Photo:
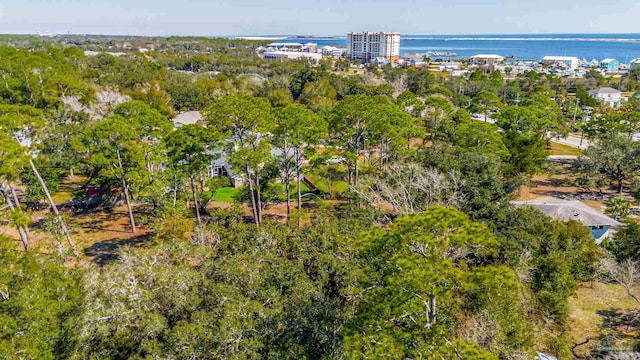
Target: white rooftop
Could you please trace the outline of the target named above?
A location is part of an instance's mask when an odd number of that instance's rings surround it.
[[[302,47],[303,45],[304,44],[298,43],[289,43],[275,42],[267,45],[267,47]]]
[[[504,57],[496,54],[478,54],[470,57],[473,59],[473,58],[490,59],[504,59]]]
[[[608,63],[616,61],[616,59],[611,58],[608,58],[604,59],[600,62],[603,63]]]

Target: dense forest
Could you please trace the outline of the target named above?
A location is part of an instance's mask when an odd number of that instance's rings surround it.
[[[573,168],[576,184],[640,196],[640,145],[631,138],[640,128],[639,71],[614,80],[605,78],[571,79],[531,72],[512,77],[482,66],[461,79],[427,68],[381,66],[351,67],[347,59],[326,59],[315,65],[302,61],[265,61],[254,51],[264,42],[228,39],[73,36],[45,37],[0,36],[0,216],[3,221],[0,238],[0,359],[379,359],[532,359],[540,351],[562,359],[614,356],[599,349],[583,354],[576,350],[582,345],[569,337],[569,300],[579,287],[595,282],[618,283],[640,305],[634,291],[640,278],[640,227],[630,215],[630,202],[622,197],[611,199],[609,209],[626,223],[623,229],[599,247],[587,227],[577,221],[561,222],[530,208],[511,204],[535,174],[555,171],[547,160],[552,138],[576,132],[594,144],[579,155]],[[622,108],[611,109],[590,98],[585,90],[605,84],[632,94]],[[186,111],[199,111],[203,120],[176,128],[171,120]],[[212,176],[213,164],[224,161],[231,176]],[[93,237],[108,231],[118,235],[117,241],[97,243]],[[106,230],[96,225],[107,218],[120,223]],[[632,332],[625,340],[633,350],[640,340]],[[637,327],[637,314],[625,325]],[[603,339],[586,338],[592,345]]]

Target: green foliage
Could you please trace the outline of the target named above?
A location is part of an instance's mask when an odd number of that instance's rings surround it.
[[[486,303],[499,299],[509,306],[513,316],[522,311],[518,304],[518,286],[513,271],[507,268],[485,265],[487,260],[496,253],[498,243],[484,225],[470,221],[467,216],[452,208],[434,207],[422,215],[397,218],[389,233],[380,230],[373,230],[354,243],[353,251],[360,266],[358,273],[359,285],[353,294],[357,302],[359,310],[345,331],[346,348],[351,357],[358,358],[378,357],[391,358],[418,357],[427,353],[427,349],[436,349],[436,353],[450,354],[457,345],[481,358],[493,358],[488,352],[478,349],[478,345],[457,338],[453,329],[459,326],[458,331],[462,331],[466,324],[456,323],[457,316],[471,315],[479,309],[487,310]],[[502,333],[507,337],[519,337],[520,341],[526,339],[526,334],[520,334],[513,328]],[[510,313],[504,306],[497,306],[503,313]],[[508,325],[509,318],[499,320],[504,325]],[[475,299],[465,304],[464,298]]]
[[[80,290],[77,285],[77,277],[74,272],[64,267],[60,260],[47,255],[19,252],[11,248],[9,239],[0,233],[0,265],[3,270],[0,275],[0,352],[5,359],[53,359],[65,357],[71,345],[69,335],[72,325],[69,321],[76,315],[81,299]]]
[[[461,122],[455,129],[455,133],[453,143],[461,148],[465,152],[479,151],[498,159],[507,160],[510,154],[500,133],[497,132],[498,129],[495,125],[466,119],[463,114]]]
[[[26,187],[25,201],[46,201],[46,195],[37,178],[30,169],[26,169],[21,175],[22,182]],[[58,190],[60,182],[63,177],[61,171],[50,166],[40,166],[39,171],[48,189],[52,193],[56,193]]]
[[[638,156],[640,149],[640,145],[632,140],[627,136],[613,133],[602,138],[600,141],[586,149],[580,158],[576,169],[584,177],[580,180],[584,182],[590,179],[595,179],[600,184],[607,180],[616,182],[618,192],[622,192],[625,180],[630,180],[640,168],[640,157]]]
[[[507,131],[502,138],[510,154],[507,171],[508,174],[517,175],[525,174],[528,175],[533,175],[539,172],[547,163],[547,153],[545,143],[542,138],[535,134],[526,134],[515,131]]]
[[[501,107],[502,104],[498,96],[494,93],[486,90],[481,90],[477,95],[473,97],[472,102],[473,108],[485,115],[484,116],[484,120],[487,121],[488,114],[492,108]]]
[[[307,84],[307,83],[312,82],[317,80],[317,75],[313,69],[309,66],[305,66],[297,73],[292,77],[290,88],[292,94],[294,99],[298,99],[298,97],[302,94],[303,90]]]
[[[606,202],[606,207],[605,212],[615,218],[623,218],[629,215],[630,211],[631,203],[622,197],[613,197]]]
[[[519,208],[505,207],[495,214],[492,220],[498,239],[501,243],[499,259],[518,271],[537,297],[536,311],[547,316],[561,326],[566,324],[568,313],[567,298],[577,289],[577,281],[587,281],[594,278],[601,254],[588,228],[577,222],[564,223],[551,219],[530,207]]]
[[[566,350],[567,300],[580,281],[592,280],[600,254],[586,226],[556,222],[529,208],[514,209],[509,203],[527,178],[540,170],[546,161],[545,143],[550,136],[567,134],[576,99],[566,97],[570,80],[531,71],[505,82],[500,72],[473,71],[468,79],[433,76],[427,69],[382,67],[383,77],[330,73],[328,61],[315,68],[303,62],[269,62],[259,58],[254,49],[265,42],[200,38],[90,37],[71,35],[53,38],[9,36],[0,39],[24,50],[0,46],[0,176],[3,191],[25,183],[27,199],[43,197],[28,167],[30,158],[39,165],[48,187],[54,191],[69,168],[87,175],[87,182],[109,190],[130,189],[135,199],[152,219],[153,239],[144,243],[144,249],[134,247],[117,250],[110,264],[75,263],[68,267],[46,255],[8,250],[16,243],[0,234],[0,354],[1,358],[289,358],[294,359],[379,358],[503,359],[528,357],[540,345],[537,336],[543,325],[557,351]],[[582,129],[598,142],[580,158],[584,178],[604,184],[613,180],[621,187],[637,175],[637,149],[629,137],[640,128],[639,103],[633,98],[621,109],[596,108],[594,100],[579,87],[580,105],[593,105],[590,121]],[[245,224],[243,202],[252,201],[255,219],[262,219],[262,210],[284,200],[298,169],[328,197],[351,201],[315,201],[310,208],[292,212],[286,224],[272,223],[266,215],[259,227]],[[219,150],[252,190],[230,188],[227,178],[208,178],[206,171]],[[410,216],[395,219],[370,205],[389,205],[356,197],[358,186],[399,198],[381,197],[394,207],[403,201],[416,202],[402,211]],[[606,245],[620,259],[637,256],[638,227],[632,224]],[[189,125],[176,130],[168,119],[175,111],[202,110],[208,126]],[[3,214],[11,225],[30,225],[29,213],[6,210]],[[134,99],[119,105],[99,103],[105,90]],[[196,196],[204,219],[197,226],[185,204]],[[494,117],[499,127],[470,119],[469,110]],[[215,199],[234,202],[230,210],[213,210],[206,205]],[[638,87],[633,72],[620,83],[621,88]],[[118,57],[103,53],[86,58],[83,51],[113,51],[125,52]],[[82,103],[87,113],[76,113],[62,102]],[[428,131],[431,135],[431,147],[415,144]],[[454,203],[460,210],[430,206],[439,202]],[[337,70],[348,70],[348,59],[334,61]],[[19,145],[14,136],[32,140],[29,148]],[[285,150],[274,159],[273,146]],[[423,182],[425,171],[435,175]],[[438,201],[450,195],[455,201]]]
[[[428,70],[419,70],[415,68],[410,68],[407,72],[407,77],[408,89],[415,94],[419,96],[424,94],[427,92],[434,81],[433,75],[430,74]]]
[[[635,260],[633,261],[640,259],[640,224],[634,221],[628,221],[627,226],[617,231],[613,240],[606,240],[603,244],[604,247],[611,252],[620,263],[628,259]]]

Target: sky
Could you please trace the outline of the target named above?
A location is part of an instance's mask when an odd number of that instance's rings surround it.
[[[350,31],[397,31],[403,34],[533,34],[562,33],[640,33],[637,22],[640,17],[640,0],[589,0],[569,1],[547,0],[367,0],[210,0],[108,0],[0,0],[0,33],[59,34],[160,35],[238,36],[265,35],[343,35]]]

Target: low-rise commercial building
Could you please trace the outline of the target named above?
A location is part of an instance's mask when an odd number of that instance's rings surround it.
[[[315,63],[319,62],[322,58],[322,54],[316,53],[305,52],[283,51],[267,51],[263,53],[263,58],[267,60],[290,60],[301,59],[305,58],[310,60]]]
[[[502,64],[506,58],[502,56],[494,54],[479,54],[477,55],[471,56],[470,58],[473,64],[480,65],[495,65]]]
[[[325,46],[321,48],[321,52],[323,56],[330,57],[341,57],[345,54],[347,53],[347,48],[336,47],[330,46]]]
[[[317,49],[317,43],[308,43],[304,44],[293,42],[289,43],[285,42],[274,42],[266,46],[266,51],[279,51],[302,52],[306,52],[315,53]]]

